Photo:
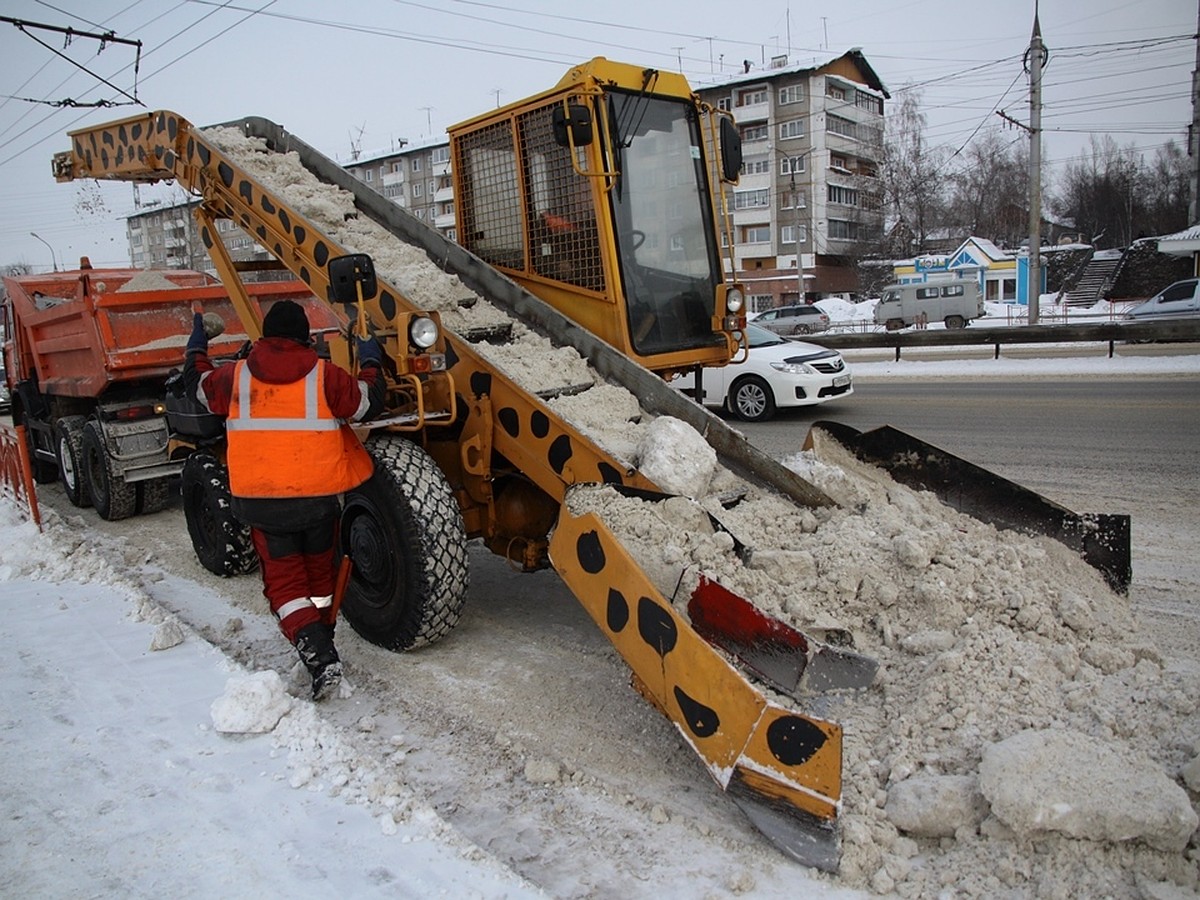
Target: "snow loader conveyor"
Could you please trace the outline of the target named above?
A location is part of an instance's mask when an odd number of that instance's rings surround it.
[[[352,626],[366,638],[396,651],[432,642],[452,628],[466,593],[466,539],[482,538],[493,551],[532,570],[548,559],[629,665],[638,690],[672,722],[723,788],[767,837],[799,862],[828,871],[838,870],[843,731],[835,721],[776,702],[758,683],[772,680],[755,661],[776,654],[795,670],[818,667],[823,648],[786,627],[717,597],[700,618],[680,614],[597,515],[573,515],[564,500],[574,485],[601,484],[648,497],[662,496],[658,485],[558,415],[540,392],[526,391],[465,338],[442,329],[434,345],[413,344],[413,322],[440,319],[422,310],[419,292],[404,293],[381,276],[376,291],[363,290],[359,304],[389,359],[389,404],[366,443],[378,462],[375,477],[347,498],[343,532],[362,533],[363,545],[349,548],[355,569],[342,611]],[[261,333],[261,311],[252,303],[214,224],[220,217],[235,221],[334,308],[345,297],[331,281],[329,262],[361,251],[335,242],[284,196],[269,190],[203,131],[171,111],[160,111],[71,132],[72,150],[55,155],[54,174],[59,181],[92,178],[149,182],[172,179],[203,199],[195,212],[211,257],[252,338]],[[357,212],[387,230],[397,240],[421,249],[438,267],[556,345],[574,348],[602,378],[631,392],[646,412],[681,419],[701,434],[729,471],[808,508],[834,505],[822,491],[759,451],[731,428],[643,366],[553,308],[489,264],[401,209],[307,144],[266,119],[254,117],[221,126],[259,140],[269,153],[295,153],[309,174],[352,195]],[[832,658],[833,686],[866,687],[875,671],[868,660]],[[408,532],[392,558],[371,558],[388,523]],[[392,590],[413,595],[399,625],[383,585],[400,576],[409,580]],[[347,339],[328,346],[332,361],[349,366],[353,343]],[[347,331],[355,324],[355,304],[345,304]]]

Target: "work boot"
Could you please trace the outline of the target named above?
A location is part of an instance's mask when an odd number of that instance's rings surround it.
[[[325,622],[316,622],[301,628],[296,636],[295,646],[302,661],[312,677],[312,695],[314,700],[320,701],[334,694],[340,685],[342,674],[342,666],[333,641],[334,628]]]

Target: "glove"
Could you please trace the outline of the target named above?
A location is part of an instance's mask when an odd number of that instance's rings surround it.
[[[373,337],[364,338],[356,337],[355,341],[359,367],[362,368],[370,366],[379,367],[382,363],[382,350],[378,341]]]
[[[193,328],[186,346],[186,353],[200,352],[203,353],[207,352],[208,346],[208,337],[204,327],[203,316],[199,312],[193,314]]]

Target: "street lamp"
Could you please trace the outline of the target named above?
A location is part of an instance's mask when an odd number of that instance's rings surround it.
[[[51,253],[53,266],[53,270],[56,274],[58,272],[56,255],[55,254],[52,246],[46,241],[34,232],[30,232],[30,235],[47,246]]]

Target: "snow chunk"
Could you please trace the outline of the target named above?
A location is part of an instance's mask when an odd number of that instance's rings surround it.
[[[282,717],[290,711],[293,701],[286,691],[278,672],[269,670],[229,679],[224,695],[212,703],[211,715],[216,731],[224,733],[267,733],[274,729]]]
[[[889,820],[900,830],[921,837],[952,837],[960,826],[977,827],[986,814],[988,806],[979,791],[977,779],[972,776],[956,776],[918,775],[892,786],[888,793],[885,810]]]
[[[1027,730],[985,749],[979,771],[980,787],[996,816],[1020,835],[1056,830],[1076,838],[1117,842],[1140,840],[1155,848],[1168,851],[1182,851],[1200,822],[1185,792],[1152,763],[1077,731]]]
[[[642,473],[666,492],[692,497],[704,497],[717,466],[716,452],[695,429],[681,420],[666,415],[652,421],[646,428],[639,447],[640,466]]]

